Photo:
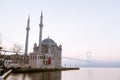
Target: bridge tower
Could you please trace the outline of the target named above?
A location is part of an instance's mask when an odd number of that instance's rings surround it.
[[[89,51],[87,51],[87,58],[88,68],[91,64],[91,52]]]

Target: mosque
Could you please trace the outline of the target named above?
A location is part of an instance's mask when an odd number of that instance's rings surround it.
[[[48,38],[42,40],[42,36],[43,20],[43,15],[41,11],[40,21],[39,28],[40,29],[39,32],[39,43],[37,46],[36,42],[33,47],[33,52],[28,54],[28,46],[29,38],[30,22],[30,17],[28,17],[26,31],[26,36],[25,47],[25,51],[24,55],[15,54],[13,55],[6,55],[7,57],[4,63],[4,65],[8,68],[13,67],[28,68],[61,68],[61,63],[62,49],[62,45],[57,45],[57,43],[53,40],[48,37]]]
[[[60,68],[61,66],[61,61],[62,49],[62,45],[60,45],[58,46],[56,42],[55,44],[55,41],[49,38],[49,37],[43,40],[42,41],[42,36],[43,20],[43,15],[41,11],[40,21],[39,28],[40,28],[39,33],[39,42],[38,46],[35,42],[33,49],[33,52],[29,54],[29,66],[31,68]],[[26,40],[25,51],[25,55],[28,55],[27,53],[28,47],[29,32],[30,28],[29,26],[30,20],[30,18],[28,18],[28,21],[26,31]]]

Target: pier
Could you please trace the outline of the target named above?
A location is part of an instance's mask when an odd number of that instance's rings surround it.
[[[9,75],[12,71],[12,69],[11,69],[5,73],[1,76],[0,75],[0,80],[4,80],[8,75],[9,77]]]

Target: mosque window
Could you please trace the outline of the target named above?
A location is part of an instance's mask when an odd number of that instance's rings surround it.
[[[41,59],[42,59],[41,55],[40,58]]]
[[[32,59],[32,56],[30,56],[30,59]]]
[[[33,58],[34,60],[34,56],[33,54]]]
[[[40,59],[43,59],[44,57],[45,56],[40,56]]]
[[[44,58],[45,60],[45,55]]]
[[[45,53],[49,52],[45,49],[44,52]]]
[[[31,58],[32,60],[32,55]]]
[[[38,56],[38,59],[40,59],[40,56]]]
[[[57,57],[59,57],[58,53],[57,52]]]
[[[48,65],[48,61],[46,61],[46,65]]]

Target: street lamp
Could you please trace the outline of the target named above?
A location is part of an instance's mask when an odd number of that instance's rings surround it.
[[[1,54],[2,46],[1,48],[0,46],[0,56]]]
[[[2,62],[2,58],[1,53],[2,47],[0,45],[0,62]],[[1,65],[1,64],[0,63],[0,65]]]

